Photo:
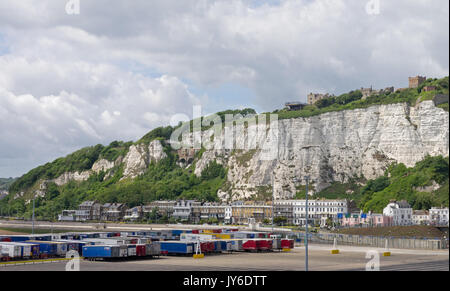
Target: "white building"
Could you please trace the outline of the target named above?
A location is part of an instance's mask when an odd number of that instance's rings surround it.
[[[391,201],[383,210],[383,215],[393,217],[393,225],[412,225],[412,209],[408,202],[404,201],[396,202],[398,201]]]
[[[348,213],[348,204],[347,200],[308,200],[308,217],[309,225],[314,224],[323,224],[329,218],[333,220],[337,220],[338,214]],[[306,225],[306,200],[276,200],[275,203],[275,207],[284,207],[287,209],[292,209],[292,223],[295,225]]]
[[[428,213],[428,211],[420,210],[414,210],[412,216],[412,223],[415,225],[429,225],[430,223],[430,217]]]
[[[194,200],[179,200],[181,201],[177,201],[177,202],[173,208],[173,212],[172,216],[177,219],[185,220],[189,220],[191,218],[192,210],[193,206],[199,206],[202,204],[201,203]]]
[[[231,223],[232,221],[232,207],[230,205],[226,205],[228,206],[225,206],[225,210],[224,219],[225,223]]]
[[[429,210],[430,222],[433,225],[444,225],[448,226],[449,224],[449,219],[448,221],[449,215],[449,208],[443,208],[433,207]]]
[[[63,210],[61,215],[60,213],[58,216],[58,221],[75,221],[76,219],[76,210]]]

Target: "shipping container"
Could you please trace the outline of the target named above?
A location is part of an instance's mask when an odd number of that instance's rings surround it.
[[[100,258],[107,259],[119,258],[120,256],[120,250],[121,246],[115,245],[87,245],[82,248],[83,256],[84,258],[91,259],[96,259]]]
[[[172,230],[172,236],[179,236],[184,233],[186,232],[183,230]]]
[[[268,251],[272,250],[272,240],[270,239],[258,239],[257,241],[256,239],[257,246],[257,250],[262,251]]]
[[[178,241],[162,241],[161,243],[160,241],[161,252],[166,252],[169,254],[193,254],[194,252],[194,243],[185,241],[186,242]]]
[[[137,255],[136,248],[136,244],[130,244],[128,245],[127,246],[127,257],[135,257]]]
[[[229,239],[233,238],[232,236],[234,235],[230,233],[219,233],[221,234],[216,234],[216,237],[219,239]]]
[[[1,242],[0,244],[1,248],[1,252],[5,254],[11,259],[20,259],[21,257],[22,247],[13,243],[5,242],[6,243]]]
[[[9,261],[10,259],[10,258],[6,252],[5,250],[5,254],[2,250],[0,245],[0,261]]]
[[[2,245],[0,245],[0,261],[9,261],[10,259],[10,258],[6,250],[2,250]]]
[[[214,243],[214,252],[219,253],[223,251],[221,250],[226,250],[226,243],[225,245],[225,249],[222,249],[222,245],[221,241],[216,240],[212,243]]]
[[[146,255],[149,256],[160,256],[161,252],[161,245],[159,241],[155,241],[150,244],[147,244],[146,247]]]
[[[109,233],[99,233],[99,238],[107,238],[111,236]]]
[[[202,253],[209,253],[211,251],[209,243],[205,241],[201,241],[200,244],[200,249]]]
[[[234,251],[243,251],[243,240],[241,239],[233,239],[229,240],[231,244],[231,250]]]
[[[136,247],[136,256],[141,257],[145,257],[147,255],[146,251],[147,245],[145,244],[137,244]]]
[[[96,245],[122,245],[131,244],[132,239],[120,237],[111,237],[109,238],[92,238],[84,239],[83,241],[89,243],[87,244]]]
[[[219,239],[221,240],[216,240],[220,243],[221,251],[226,251],[230,252],[233,251],[232,245],[232,241],[230,240],[225,240]]]
[[[30,238],[29,236],[17,235],[12,235],[10,236],[9,237],[11,242],[23,242],[31,239]]]
[[[31,257],[35,259],[40,257],[40,245],[38,244],[30,244],[31,248]]]
[[[27,241],[24,243],[39,245],[39,250],[40,256],[41,258],[54,257],[60,255],[62,252],[61,247],[62,246],[57,243],[46,241],[35,241],[29,240],[31,241]],[[64,255],[65,257],[65,253],[64,251]]]
[[[62,239],[55,242],[63,242],[67,244],[67,252],[72,251],[77,251],[80,255],[81,257],[82,253],[82,247],[88,244],[84,241],[74,240],[68,240]]]
[[[119,245],[119,255],[122,259],[123,258],[128,256],[128,246],[126,245]]]
[[[20,247],[20,257],[26,259],[33,257],[32,249],[32,245],[30,244],[18,242],[3,242],[3,244],[15,245],[16,246]]]
[[[183,233],[180,237],[180,241],[198,241],[196,240],[204,241],[209,240],[216,239],[216,236],[209,234],[194,234]]]
[[[276,250],[280,250],[282,249],[281,242],[281,238],[272,238],[272,249]]]
[[[54,235],[50,234],[40,234],[38,235],[31,235],[27,236],[30,238],[27,240],[47,241],[51,241],[52,240],[52,236]]]
[[[281,248],[284,249],[293,249],[294,247],[294,240],[292,239],[281,239]]]
[[[48,242],[50,243],[54,243],[57,247],[57,255],[63,257],[65,257],[68,250],[68,246],[66,242]]]
[[[243,242],[243,250],[248,251],[257,251],[257,244],[255,239],[244,239]]]

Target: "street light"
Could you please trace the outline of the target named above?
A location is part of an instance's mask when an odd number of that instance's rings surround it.
[[[32,222],[32,235],[34,235],[34,229],[35,213],[35,195],[33,198],[33,207]]]
[[[305,271],[308,271],[308,186],[310,177],[309,176],[305,176],[306,186],[306,218],[305,237]]]
[[[271,214],[272,218],[271,220],[272,228],[272,235],[274,231],[274,202],[275,198],[274,200],[275,190],[275,171],[273,171],[273,180],[272,184],[273,188],[272,191],[272,216]]]
[[[305,271],[308,271],[308,189],[310,176],[305,176],[304,178],[306,182],[306,203],[305,208],[306,212],[305,229]],[[299,181],[295,176],[293,179],[294,185]]]

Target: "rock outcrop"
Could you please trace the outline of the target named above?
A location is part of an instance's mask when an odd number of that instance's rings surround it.
[[[102,171],[106,172],[111,169],[115,166],[115,162],[113,161],[109,161],[105,159],[100,159],[93,164],[92,169],[93,172],[98,173]]]
[[[67,172],[63,174],[57,178],[51,181],[52,182],[59,186],[65,185],[71,181],[76,181],[80,182],[81,181],[85,181],[90,177],[91,173],[91,171],[87,170],[88,171],[76,172]]]
[[[147,146],[144,144],[132,145],[129,150],[123,161],[124,165],[123,179],[126,178],[134,178],[144,173],[148,167],[150,163],[154,162],[158,162],[167,156],[161,143],[162,142],[158,140],[154,140]]]

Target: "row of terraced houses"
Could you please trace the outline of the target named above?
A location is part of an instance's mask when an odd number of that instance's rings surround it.
[[[448,208],[433,208],[428,211],[414,211],[406,201],[392,201],[384,208],[383,213],[364,213],[355,207],[353,201],[343,200],[308,200],[308,217],[306,217],[306,200],[276,200],[273,206],[270,202],[246,202],[240,201],[229,204],[211,203],[192,200],[180,200],[176,201],[156,201],[144,206],[139,206],[128,209],[124,203],[108,203],[102,204],[95,201],[86,201],[79,205],[79,210],[64,210],[59,217],[59,221],[145,221],[152,214],[161,217],[172,218],[179,222],[199,223],[210,221],[229,224],[267,223],[271,222],[273,213],[273,219],[282,218],[283,224],[292,225],[304,226],[308,220],[308,225],[316,225],[321,226],[330,225],[346,227],[408,225],[448,225]]]

